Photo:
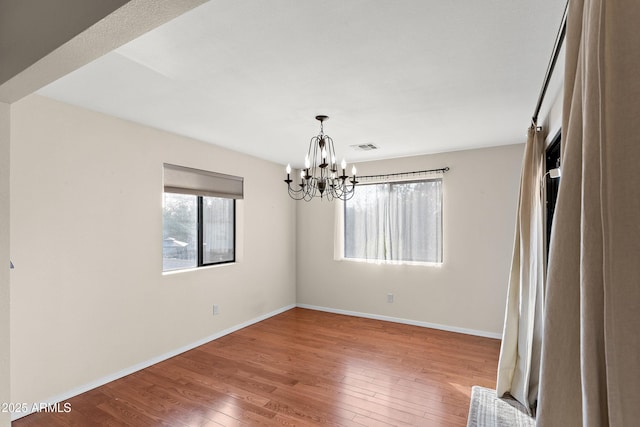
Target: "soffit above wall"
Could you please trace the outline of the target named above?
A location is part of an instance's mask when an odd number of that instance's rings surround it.
[[[14,102],[137,37],[207,0],[186,0],[178,2],[170,0],[116,0],[106,1],[68,0],[63,3],[37,0],[18,0],[0,2],[0,97],[0,101],[8,103]]]

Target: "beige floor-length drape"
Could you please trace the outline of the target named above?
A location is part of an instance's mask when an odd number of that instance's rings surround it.
[[[538,426],[640,426],[640,0],[570,0],[567,25],[563,127],[562,174],[552,236],[545,305],[544,330],[537,422]]]
[[[532,413],[537,399],[540,356],[544,271],[543,211],[541,185],[544,173],[544,153],[545,145],[543,133],[533,124],[528,132],[528,137],[524,155],[516,224],[515,240],[508,291],[503,334],[498,370],[497,395],[502,397],[508,392]]]

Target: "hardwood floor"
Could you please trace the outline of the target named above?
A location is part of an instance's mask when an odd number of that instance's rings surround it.
[[[43,426],[274,426],[324,425],[341,426],[466,426],[471,385],[495,387],[499,340],[478,337],[412,326],[296,308],[231,334],[148,368],[70,399],[71,411],[67,413],[35,413],[13,422],[12,427]]]

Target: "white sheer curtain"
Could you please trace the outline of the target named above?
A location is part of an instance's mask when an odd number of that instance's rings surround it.
[[[528,132],[528,136],[523,163],[513,256],[509,284],[501,350],[498,368],[497,395],[501,397],[508,393],[521,403],[532,414],[537,400],[542,326],[542,316],[544,293],[544,255],[543,208],[541,187],[544,169],[544,152],[545,146],[543,134],[533,124]]]
[[[570,0],[567,24],[563,134],[562,174],[552,235],[544,319],[544,329],[537,424],[543,426],[631,426],[640,424],[640,32],[640,0]]]
[[[345,258],[385,261],[432,262],[442,262],[442,178],[424,180],[407,182],[391,182],[360,185],[356,190],[354,197],[346,202],[345,217]]]

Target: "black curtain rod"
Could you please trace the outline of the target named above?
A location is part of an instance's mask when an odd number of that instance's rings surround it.
[[[407,172],[393,173],[389,174],[373,175],[361,176],[357,176],[357,179],[374,179],[394,177],[398,176],[419,175],[430,173],[440,172],[444,173],[450,170],[451,169],[448,167],[433,169],[426,170]]]
[[[560,50],[566,34],[566,25],[568,6],[568,1],[567,1],[561,22],[555,42],[551,58],[549,63],[535,110],[532,119],[532,124],[537,124],[537,119],[552,75],[560,52]]]

